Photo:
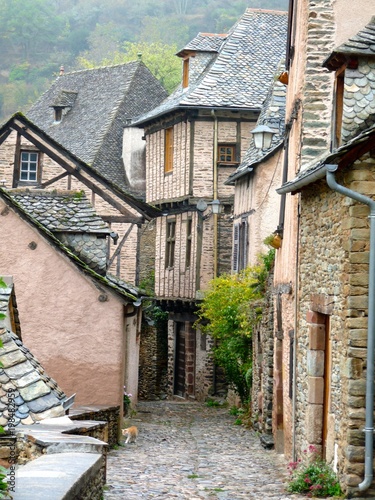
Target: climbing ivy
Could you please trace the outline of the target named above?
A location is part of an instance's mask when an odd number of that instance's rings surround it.
[[[195,324],[195,328],[200,328],[202,333],[209,334],[215,341],[212,353],[215,362],[224,369],[228,384],[238,395],[243,403],[249,402],[252,374],[252,335],[255,325],[261,320],[263,298],[265,293],[267,279],[274,257],[274,251],[270,251],[267,255],[260,256],[258,265],[249,267],[235,274],[224,274],[211,281],[207,292],[198,309],[198,319]]]

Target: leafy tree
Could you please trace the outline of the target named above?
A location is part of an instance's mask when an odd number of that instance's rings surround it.
[[[212,280],[208,291],[199,307],[198,318],[195,326],[200,328],[202,332],[208,334],[215,339],[216,344],[213,350],[213,356],[216,363],[224,369],[227,380],[231,387],[239,396],[242,403],[248,402],[250,396],[252,359],[252,334],[254,327],[260,319],[261,315],[262,298],[264,293],[266,277],[268,273],[267,268],[270,259],[267,255],[258,266],[249,267],[236,274],[225,274]]]
[[[149,44],[144,42],[135,43],[125,42],[121,51],[114,52],[111,56],[100,61],[100,65],[107,65],[120,64],[133,61],[140,57],[145,64],[168,92],[172,92],[176,87],[180,81],[181,77],[181,61],[175,55],[177,48],[175,45],[168,45],[157,42]],[[79,57],[77,61],[78,65],[84,68],[91,68],[96,67],[97,63],[84,57]]]

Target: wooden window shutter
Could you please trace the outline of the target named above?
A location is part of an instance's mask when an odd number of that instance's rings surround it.
[[[189,58],[185,58],[183,62],[183,77],[182,86],[183,88],[187,88],[189,84]]]
[[[246,218],[244,218],[241,222],[240,234],[239,235],[240,255],[239,260],[240,264],[239,265],[240,269],[242,269],[246,268],[247,264],[248,244],[248,222]]]
[[[239,269],[239,244],[240,228],[240,224],[236,224],[234,225],[233,236],[233,251],[232,255],[233,259],[232,266],[233,271],[237,272]]]
[[[173,127],[171,127],[165,130],[165,156],[164,171],[165,173],[172,172],[173,170]]]

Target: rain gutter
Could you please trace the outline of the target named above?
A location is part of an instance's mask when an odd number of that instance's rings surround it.
[[[365,439],[365,474],[364,479],[358,486],[358,491],[364,491],[368,489],[372,483],[373,477],[373,449],[374,427],[374,419],[373,415],[374,409],[374,366],[375,354],[374,350],[375,344],[375,263],[375,201],[368,197],[347,188],[337,183],[334,174],[338,168],[338,165],[332,164],[326,164],[326,178],[328,186],[333,190],[345,196],[347,196],[370,207],[370,240],[369,263],[369,281],[368,304],[368,321],[367,344],[366,402]]]

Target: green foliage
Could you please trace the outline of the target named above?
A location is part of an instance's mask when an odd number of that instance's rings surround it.
[[[171,47],[171,58],[176,66],[170,65],[169,56],[157,64],[157,76],[170,93],[180,80],[181,68],[179,58],[174,56],[175,48],[180,49],[199,32],[225,32],[237,21],[247,7],[286,10],[288,6],[288,0],[201,0],[139,0],[135,2],[130,0],[29,0],[0,0],[0,48],[2,56],[2,70],[0,76],[0,120],[18,110],[25,111],[54,80],[62,64],[69,72],[74,66],[77,55],[97,66],[105,60],[112,60],[113,53],[125,53],[123,43],[151,45],[155,43]],[[153,64],[146,56],[147,49],[140,50],[137,46],[132,54],[133,61],[138,52],[142,52],[145,64]]]
[[[9,498],[7,494],[8,490],[7,477],[8,471],[5,467],[1,466],[0,467],[0,498]]]
[[[230,386],[239,396],[242,403],[248,402],[250,396],[252,365],[252,334],[254,327],[261,319],[262,307],[262,300],[266,286],[267,277],[273,261],[273,256],[271,253],[260,258],[260,262],[258,266],[249,267],[236,274],[226,274],[212,280],[208,291],[199,307],[198,318],[195,327],[200,328],[203,333],[208,334],[216,340],[213,350],[213,356],[216,363],[224,369],[227,380]]]
[[[342,493],[341,487],[335,474],[328,464],[318,456],[316,448],[310,444],[309,449],[304,452],[312,454],[306,464],[299,461],[289,463],[288,468],[290,473],[290,477],[287,491],[291,493],[299,493],[306,494],[310,497],[340,497]]]
[[[181,79],[181,61],[175,55],[177,51],[177,46],[164,44],[161,42],[148,43],[144,42],[133,43],[125,41],[120,50],[114,52],[107,57],[101,60],[99,64],[102,66],[121,64],[137,60],[140,57],[147,67],[160,82],[169,93],[173,91],[179,83]],[[97,66],[97,61],[93,61],[85,57],[79,57],[77,61],[79,66],[85,68],[92,68]],[[90,57],[89,52],[86,56]]]

